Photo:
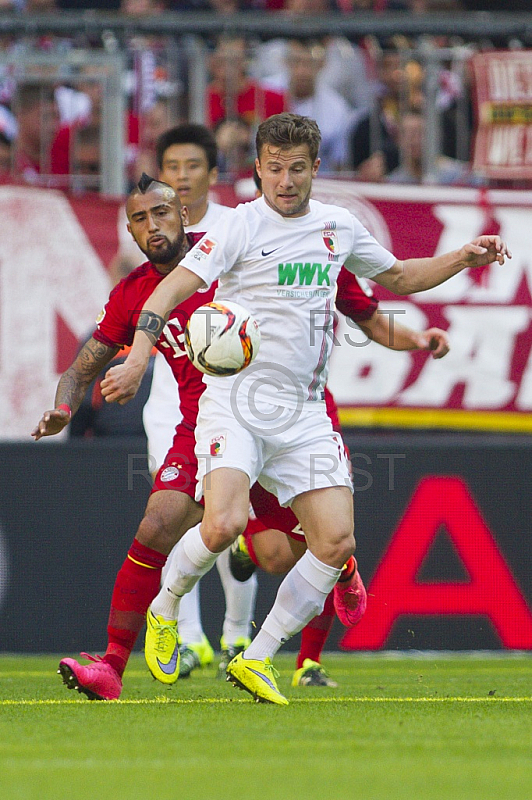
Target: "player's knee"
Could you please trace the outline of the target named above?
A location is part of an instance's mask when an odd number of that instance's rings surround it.
[[[216,552],[229,546],[245,529],[248,519],[232,509],[228,509],[227,511],[219,514],[214,514],[209,516],[205,515],[202,524],[201,529],[202,537],[207,548]]]
[[[136,537],[141,544],[156,550],[160,552],[168,554],[180,538],[180,533],[178,529],[175,525],[170,525],[161,514],[153,511],[147,511],[140,524]]]
[[[344,531],[346,532],[338,531],[328,539],[321,541],[318,550],[315,554],[326,563],[337,566],[339,569],[347,562],[355,550],[355,539],[352,531]]]
[[[347,562],[350,557],[354,554],[356,545],[354,534],[352,530],[346,530],[338,543],[338,556],[343,563]]]
[[[276,575],[284,575],[293,567],[296,562],[295,557],[291,554],[289,555],[281,553],[270,552],[265,556],[260,556],[260,566],[268,573]]]
[[[352,535],[342,542],[340,548],[341,562],[346,563],[349,559],[355,552],[355,540]]]

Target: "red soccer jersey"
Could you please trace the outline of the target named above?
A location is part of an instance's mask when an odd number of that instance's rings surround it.
[[[371,319],[378,306],[378,302],[372,293],[366,293],[360,285],[355,275],[343,267],[339,273],[337,285],[336,308],[346,316],[356,322]],[[328,414],[336,431],[340,431],[337,407],[332,395],[326,385],[324,393],[324,398]]]
[[[199,399],[205,387],[202,381],[202,374],[192,364],[186,355],[184,344],[184,328],[190,316],[199,306],[212,301],[216,285],[214,283],[208,291],[195,293],[172,311],[156,346],[163,355],[169,364],[179,388],[180,409],[185,423],[194,428],[196,424]],[[145,262],[122,280],[112,291],[92,337],[110,347],[130,345],[133,340],[136,326],[140,312],[151,294],[164,277],[150,262]],[[187,234],[191,246],[202,238],[203,233]]]
[[[235,102],[236,106],[236,113],[241,117],[251,126],[256,126],[269,116],[280,113],[286,110],[287,104],[286,98],[283,93],[263,88],[254,81],[250,81],[244,90],[236,96]],[[207,88],[206,103],[208,124],[213,128],[228,116],[226,105],[226,98],[212,85]]]
[[[370,319],[376,311],[378,304],[377,300],[372,293],[366,293],[360,285],[355,275],[343,267],[340,271],[338,278],[337,285],[336,308],[342,313],[356,322]]]

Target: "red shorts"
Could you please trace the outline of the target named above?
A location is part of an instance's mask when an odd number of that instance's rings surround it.
[[[194,501],[195,497],[197,466],[197,459],[195,453],[195,432],[181,422],[177,427],[172,446],[167,454],[164,462],[157,474],[152,489],[152,493],[163,490],[178,491],[189,495]]]
[[[250,501],[257,520],[261,526],[254,530],[248,528],[246,532],[252,535],[266,529],[276,529],[299,541],[305,541],[305,538],[300,529],[299,523],[297,518],[290,508],[281,507],[276,497],[265,489],[257,482],[252,487],[250,491]]]

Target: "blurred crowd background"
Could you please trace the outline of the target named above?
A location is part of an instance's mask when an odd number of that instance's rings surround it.
[[[120,195],[145,171],[156,175],[155,141],[166,128],[187,121],[206,123],[216,134],[221,180],[233,181],[251,174],[256,126],[268,115],[287,109],[316,118],[322,132],[321,176],[340,174],[357,181],[474,186],[501,185],[471,162],[475,124],[474,82],[471,64],[474,54],[499,50],[523,52],[529,45],[531,25],[498,26],[503,12],[526,11],[529,0],[291,0],[0,0],[0,177],[1,181]],[[527,188],[527,179],[516,177],[504,185]],[[479,25],[463,25],[468,16]]]

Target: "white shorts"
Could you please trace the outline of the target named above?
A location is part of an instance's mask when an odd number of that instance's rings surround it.
[[[296,414],[293,408],[281,410],[272,405],[270,410],[275,416],[275,425],[267,431],[261,430],[256,419],[249,422],[234,415],[226,391],[215,391],[209,385],[200,399],[195,451],[198,459],[198,479],[196,501],[202,499],[204,478],[215,469],[225,467],[236,469],[247,474],[252,485],[258,480],[264,488],[276,495],[281,506],[289,506],[295,497],[310,490],[335,486],[346,486],[353,492],[349,468],[341,435],[334,431],[323,403],[306,403]],[[261,411],[268,415],[268,405],[261,404]]]

